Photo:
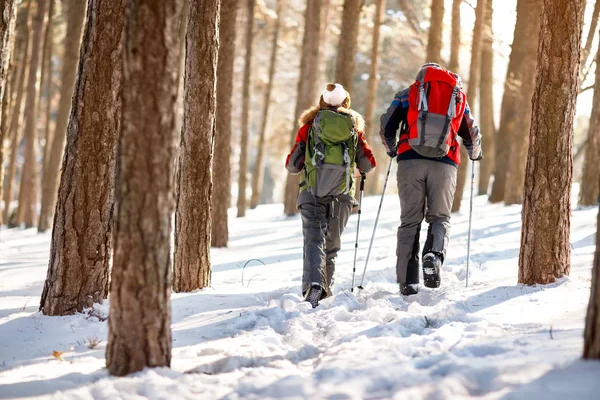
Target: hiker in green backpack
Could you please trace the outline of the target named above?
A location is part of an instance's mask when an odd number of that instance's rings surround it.
[[[331,295],[336,256],[341,246],[341,236],[353,207],[357,205],[354,196],[355,188],[353,178],[356,168],[363,173],[371,171],[377,164],[364,136],[364,119],[360,114],[350,109],[351,97],[342,85],[330,83],[325,88],[317,105],[305,111],[299,119],[300,128],[294,145],[286,160],[286,169],[294,175],[303,172],[297,204],[302,220],[304,243],[303,278],[302,289],[303,296],[315,308],[320,300]]]

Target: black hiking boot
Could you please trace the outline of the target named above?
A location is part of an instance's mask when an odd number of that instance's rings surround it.
[[[419,288],[419,284],[404,284],[400,283],[399,285],[400,289],[400,293],[404,296],[408,296],[418,294]]]
[[[423,258],[423,269],[424,285],[429,288],[439,288],[441,279],[440,276],[440,271],[442,263],[441,259],[438,254],[434,253],[426,253]]]
[[[321,298],[322,294],[322,288],[318,285],[312,285],[311,287],[306,294],[305,299],[307,301],[310,303],[313,309],[317,307]]]

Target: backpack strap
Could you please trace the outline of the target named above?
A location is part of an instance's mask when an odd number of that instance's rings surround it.
[[[453,89],[447,112],[446,119],[442,133],[439,140],[438,145],[439,147],[444,141],[445,137],[444,133],[447,131],[452,120],[456,115],[456,108],[457,100],[459,93],[460,83],[457,77],[456,83]]]

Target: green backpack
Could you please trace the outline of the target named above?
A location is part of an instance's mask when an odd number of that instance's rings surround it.
[[[358,134],[354,127],[354,121],[351,115],[328,110],[321,110],[315,118],[309,133],[305,156],[305,188],[312,194],[318,197],[331,196],[342,194],[350,194],[353,189],[353,177],[358,140]]]

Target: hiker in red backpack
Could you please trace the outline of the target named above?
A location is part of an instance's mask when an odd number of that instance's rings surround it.
[[[457,181],[457,167],[460,162],[460,145],[456,137],[460,136],[471,160],[477,161],[482,159],[481,136],[470,111],[460,77],[436,64],[430,63],[424,65],[418,74],[415,83],[396,94],[392,103],[385,114],[381,116],[380,135],[388,155],[398,161],[397,181],[401,207],[401,222],[397,235],[397,280],[402,295],[418,294],[419,287],[419,236],[423,218],[429,224],[423,254],[423,274],[425,287],[436,288],[440,286],[440,270],[445,258],[449,239],[450,215]],[[397,131],[400,127],[400,134],[397,141]]]
[[[303,173],[297,203],[301,215],[304,239],[302,293],[314,309],[320,300],[332,294],[331,289],[337,254],[341,247],[341,235],[347,223],[352,207],[357,204],[354,198],[355,190],[353,176],[356,168],[363,173],[370,172],[376,165],[375,158],[364,137],[364,120],[360,114],[350,109],[351,101],[349,93],[339,84],[328,84],[320,97],[319,104],[305,111],[299,119],[300,128],[294,145],[286,160],[286,169],[293,174]]]

